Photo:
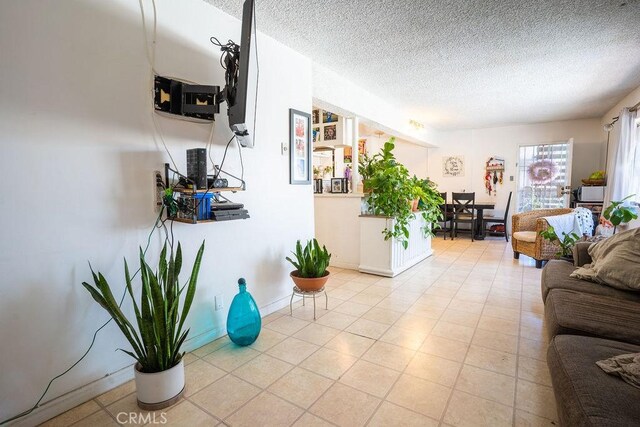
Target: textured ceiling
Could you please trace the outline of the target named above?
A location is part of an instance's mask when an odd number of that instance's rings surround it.
[[[410,1],[394,0],[256,0],[258,29],[394,104],[407,110],[412,117],[439,129],[471,128],[583,118],[601,117],[628,93],[640,84],[640,0],[510,0],[506,1],[486,0]],[[241,14],[241,0],[205,0],[238,18]]]

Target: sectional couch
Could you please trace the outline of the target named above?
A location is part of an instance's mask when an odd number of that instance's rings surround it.
[[[542,295],[545,305],[545,321],[550,340],[547,356],[547,360],[557,404],[559,420],[563,426],[640,426],[640,390],[626,383],[620,378],[607,374],[596,365],[596,361],[627,353],[640,353],[640,292],[629,292],[587,281],[569,277],[576,267],[572,264],[561,260],[551,260],[544,268],[541,281]],[[590,243],[581,243],[575,246],[574,258],[580,265],[591,262],[587,249]]]

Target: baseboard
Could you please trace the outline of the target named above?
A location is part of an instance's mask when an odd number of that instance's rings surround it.
[[[358,265],[358,271],[371,274],[378,275],[386,277],[394,277],[419,263],[432,255],[433,251],[432,250],[420,256],[414,258],[399,268],[393,269],[387,269],[364,265]]]
[[[119,370],[44,403],[30,414],[7,425],[9,426],[22,427],[31,427],[42,423],[73,408],[94,398],[127,382],[134,378],[133,363]],[[204,332],[185,341],[183,348],[187,353],[205,345],[214,340],[226,335],[226,327],[224,328],[215,328]],[[290,295],[287,295],[259,309],[263,318],[264,317],[289,305]]]
[[[359,266],[357,263],[342,262],[338,261],[336,262],[331,262],[330,265],[332,267],[354,270],[358,270]]]

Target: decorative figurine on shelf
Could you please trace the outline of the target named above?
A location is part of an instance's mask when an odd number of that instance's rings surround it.
[[[227,331],[230,338],[236,345],[245,346],[252,344],[258,337],[261,329],[261,317],[257,306],[253,298],[250,293],[246,291],[246,282],[244,278],[238,279],[239,292],[233,299],[229,312],[227,322]]]

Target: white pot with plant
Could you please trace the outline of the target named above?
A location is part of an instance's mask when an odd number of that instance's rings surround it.
[[[114,298],[111,288],[102,274],[93,272],[94,286],[83,281],[83,285],[91,295],[110,315],[132,347],[132,351],[120,349],[135,359],[134,371],[138,406],[146,410],[158,410],[176,403],[183,394],[185,382],[184,375],[184,352],[180,351],[187,337],[189,330],[183,330],[185,320],[193,302],[204,246],[203,242],[196,256],[190,277],[186,284],[181,287],[178,279],[182,264],[182,252],[179,242],[175,255],[172,249],[167,263],[167,251],[166,243],[161,253],[157,272],[153,271],[146,262],[142,250],[140,252],[140,270],[142,285],[138,303],[135,297],[128,265],[124,261],[126,289],[133,304],[136,326],[127,318]],[[180,300],[185,290],[184,300],[180,309]]]

